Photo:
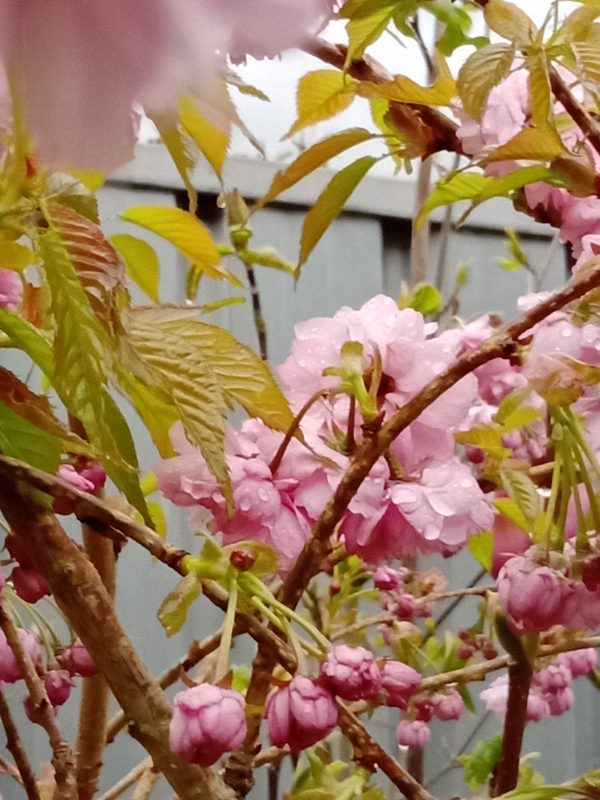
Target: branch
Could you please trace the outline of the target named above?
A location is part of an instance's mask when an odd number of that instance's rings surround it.
[[[409,137],[423,142],[425,146],[421,155],[422,159],[438,151],[447,150],[451,152],[462,153],[462,145],[456,134],[457,126],[453,121],[434,108],[417,104],[390,102],[390,116],[395,126]],[[381,84],[391,82],[394,78],[384,66],[366,54],[364,57],[351,63],[347,69],[348,73],[357,80]],[[341,44],[331,44],[316,36],[312,41],[304,46],[305,52],[341,70],[345,67],[347,48]]]
[[[508,670],[509,682],[509,689],[502,741],[502,748],[500,758],[496,768],[492,791],[492,796],[496,797],[513,790],[517,786],[519,771],[519,764],[525,729],[527,721],[527,703],[533,673],[531,665],[525,657],[520,662],[510,665]]]
[[[584,107],[573,95],[555,68],[551,67],[549,71],[550,85],[553,93],[557,101],[561,103],[567,112],[582,131],[597,153],[600,155],[600,125],[596,119],[588,113]]]
[[[185,574],[182,567],[183,559],[191,554],[185,550],[174,548],[168,544],[150,528],[131,519],[125,514],[99,498],[76,489],[59,477],[30,466],[19,460],[0,455],[0,476],[11,481],[21,481],[53,497],[68,500],[75,516],[97,534],[112,539],[125,537],[134,541],[163,563],[181,575]],[[240,633],[246,632],[258,642],[274,652],[274,656],[287,671],[294,672],[297,668],[297,661],[294,653],[285,641],[276,633],[265,627],[256,616],[243,612],[238,612],[236,618],[240,627]],[[222,610],[227,608],[227,594],[219,585],[205,580],[202,584],[203,595]]]
[[[406,797],[415,800],[433,800],[433,796],[418,782],[391,756],[373,739],[353,713],[338,700],[338,722],[344,734],[354,746],[355,760],[372,771],[376,765],[383,771],[390,780]]]
[[[0,687],[0,716],[7,738],[7,748],[13,756],[17,769],[22,781],[28,800],[41,800],[40,795],[35,776],[30,764],[4,694]]]
[[[13,653],[25,682],[28,692],[34,708],[35,720],[47,733],[52,753],[52,763],[55,774],[56,790],[54,794],[54,800],[77,800],[77,785],[75,775],[75,764],[73,755],[59,728],[54,709],[48,698],[44,684],[38,675],[31,659],[21,642],[14,624],[0,604],[0,626]]]
[[[31,498],[24,500],[6,477],[0,484],[0,507],[9,525],[27,544],[34,566],[45,578],[59,607],[89,651],[99,670],[106,678],[113,694],[131,722],[130,732],[152,757],[154,765],[165,777],[181,800],[234,800],[234,795],[213,771],[186,763],[170,751],[169,738],[170,707],[161,689],[152,678],[120,625],[110,597],[96,571],[80,548],[67,536],[52,513],[33,504]]]
[[[82,693],[79,712],[79,725],[75,749],[77,756],[77,768],[76,773],[79,796],[79,800],[91,800],[95,793],[102,764],[105,741],[104,731],[108,717],[109,687],[103,675],[99,674],[83,679]],[[112,600],[114,600],[115,590],[116,557],[114,545],[111,540],[97,536],[87,524],[82,524],[84,546],[89,559],[96,569]]]
[[[214,634],[200,642],[194,641],[190,644],[187,655],[171,668],[157,678],[159,686],[163,689],[168,688],[180,679],[182,671],[186,672],[208,655],[219,647],[221,640],[221,629]],[[105,744],[109,745],[128,722],[123,712],[118,712],[109,722],[106,728],[104,736]],[[237,632],[234,627],[234,634]]]

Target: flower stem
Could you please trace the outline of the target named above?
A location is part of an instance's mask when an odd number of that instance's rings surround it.
[[[496,797],[514,789],[518,783],[519,764],[526,722],[527,702],[532,676],[532,668],[528,660],[524,659],[518,663],[511,665],[508,670],[509,680],[509,690],[501,753],[494,780],[491,795]]]
[[[226,614],[223,625],[216,666],[215,667],[215,681],[219,681],[227,672],[229,667],[229,657],[237,607],[238,589],[237,580],[232,580],[230,588]]]

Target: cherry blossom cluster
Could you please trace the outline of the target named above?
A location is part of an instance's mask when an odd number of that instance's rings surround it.
[[[587,196],[577,196],[566,189],[540,182],[529,185],[524,190],[526,202],[531,214],[538,220],[549,223],[559,229],[561,241],[569,244],[573,256],[576,260],[575,271],[579,269],[600,250],[600,201],[590,179],[590,189]],[[515,63],[514,69],[505,80],[491,91],[480,122],[471,118],[460,108],[455,109],[461,123],[457,132],[466,154],[476,157],[483,157],[495,148],[506,143],[529,125],[531,119],[527,72],[521,65]],[[592,177],[600,169],[600,156],[587,141],[586,137],[579,127],[574,124],[560,132],[566,156],[572,157],[581,176],[587,171]],[[485,168],[486,173],[492,175],[504,174],[523,164],[512,161],[501,161],[488,164]],[[559,114],[565,110],[557,102],[555,110]]]
[[[562,653],[555,658],[553,663],[535,672],[528,697],[526,714],[529,721],[537,722],[548,716],[559,716],[572,708],[574,696],[571,684],[574,679],[585,676],[595,667],[597,658],[595,649],[589,648]],[[508,675],[502,675],[493,681],[491,685],[480,694],[488,710],[500,715],[505,715],[508,695]]]

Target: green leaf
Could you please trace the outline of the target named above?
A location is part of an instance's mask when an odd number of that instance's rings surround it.
[[[346,28],[349,42],[345,66],[349,65],[352,61],[361,58],[366,48],[379,37],[386,28],[397,8],[397,0],[362,0],[362,2],[350,4],[346,3],[339,13],[341,17],[349,18]]]
[[[207,229],[194,214],[174,207],[151,206],[136,206],[128,209],[121,215],[122,219],[141,226],[164,238],[172,244],[200,270],[213,279],[226,280],[238,287],[242,285],[238,278],[219,264],[220,255],[216,245]]]
[[[51,382],[54,370],[54,360],[51,346],[38,330],[16,314],[0,307],[0,329],[7,335],[14,346],[24,351],[41,370]]]
[[[252,249],[246,250],[245,255],[248,260],[254,265],[259,265],[271,269],[284,272],[293,275],[295,271],[295,265],[283,258],[274,248],[268,247],[256,250]]]
[[[529,533],[531,529],[531,525],[517,503],[510,498],[498,498],[493,501],[495,507],[506,517],[524,532]]]
[[[418,228],[432,209],[462,200],[472,200],[470,210],[484,201],[493,197],[509,197],[514,191],[534,182],[543,181],[555,186],[565,186],[565,180],[559,175],[546,167],[540,165],[523,167],[501,177],[487,177],[479,173],[459,172],[452,174],[438,183],[421,208],[415,220],[415,224]]]
[[[231,127],[229,123],[226,130],[213,124],[203,116],[194,100],[188,96],[179,100],[179,114],[181,122],[185,130],[196,144],[219,178],[222,179],[222,171],[229,145],[231,132]]]
[[[253,556],[255,560],[249,571],[253,574],[261,577],[265,575],[272,575],[277,572],[279,564],[279,555],[276,550],[264,543],[256,540],[242,540],[231,545],[223,547],[223,552],[229,560],[231,553],[237,550],[241,550]],[[243,575],[238,579],[243,583]]]
[[[548,65],[545,53],[542,51],[533,53],[527,57],[526,62],[528,73],[528,82],[532,121],[535,126],[542,130],[552,127],[553,111],[553,101],[548,70]]]
[[[270,428],[285,432],[290,428],[294,418],[286,399],[268,367],[252,349],[242,344],[229,332],[219,327],[194,320],[161,318],[160,313],[153,310],[136,311],[133,319],[138,319],[146,326],[160,330],[164,329],[186,343],[189,348],[198,350],[201,356],[214,372],[227,401],[241,405],[250,416],[261,418]]]
[[[480,47],[490,41],[485,37],[469,37],[468,34],[472,26],[472,17],[465,9],[460,7],[449,0],[428,0],[423,9],[434,15],[444,26],[442,34],[436,41],[436,50],[447,56],[451,55],[458,47],[471,44],[476,47]]]
[[[296,98],[297,110],[297,119],[287,133],[284,138],[288,138],[303,129],[321,121],[331,118],[347,108],[354,99],[354,91],[358,82],[340,70],[317,70],[305,74],[299,81]]]
[[[37,259],[33,251],[29,248],[17,242],[9,241],[0,241],[0,264],[2,264],[2,269],[8,269],[21,272],[28,266],[36,263]]]
[[[181,178],[187,191],[188,197],[189,212],[194,215],[197,210],[197,192],[193,184],[190,173],[195,165],[196,160],[190,152],[190,147],[186,145],[186,141],[183,137],[175,114],[151,114],[151,119],[156,126],[163,142],[166,147]]]
[[[201,584],[195,574],[187,574],[163,600],[158,611],[158,618],[168,636],[172,636],[179,632],[184,625],[191,607],[202,592]]]
[[[515,5],[504,0],[488,0],[484,8],[484,15],[487,25],[500,36],[513,42],[518,46],[533,41],[537,33],[537,29],[528,15]]]
[[[197,344],[179,335],[178,326],[144,324],[140,315],[132,317],[128,331],[131,344],[146,368],[144,377],[149,377],[153,385],[162,391],[175,406],[190,440],[198,446],[211,472],[217,480],[228,503],[232,503],[231,487],[224,455],[224,436],[227,408],[223,392],[210,364]]]
[[[467,548],[469,552],[487,572],[491,571],[494,542],[493,532],[489,531],[485,531],[469,536],[467,544]]]
[[[385,83],[376,83],[368,81],[362,81],[357,85],[356,93],[366,98],[381,97],[393,102],[404,103],[411,103],[430,106],[435,105],[448,106],[456,96],[457,88],[453,79],[447,76],[440,76],[431,87],[424,87],[405,76],[396,76],[393,80]]]
[[[508,457],[511,451],[502,444],[502,435],[501,431],[497,426],[489,425],[472,428],[467,431],[461,431],[454,434],[455,442],[476,447],[482,450],[489,456],[494,459],[501,460]]]
[[[459,70],[457,81],[457,88],[465,112],[479,122],[482,110],[486,103],[491,90],[501,82],[508,74],[515,56],[515,48],[513,44],[496,43],[485,46],[471,54]]]
[[[164,538],[167,536],[167,531],[168,529],[166,516],[164,508],[158,501],[148,501],[147,504],[149,514],[153,524],[154,529],[158,535]]]
[[[524,473],[512,470],[506,470],[501,473],[502,483],[510,498],[514,500],[527,520],[531,523],[542,509],[541,501],[537,487],[531,479]]]
[[[133,506],[149,521],[144,497],[139,485],[135,447],[125,420],[104,386],[107,368],[112,356],[107,335],[101,327],[58,233],[52,227],[38,239],[50,292],[56,328],[54,343],[55,371],[53,383],[59,396],[69,411],[80,420],[91,443],[97,450],[107,473]]]
[[[371,156],[365,156],[360,158],[336,173],[306,215],[302,229],[299,258],[298,269],[305,263],[314,248],[332,222],[337,218],[348,199],[362,179],[377,160]]]
[[[436,287],[431,284],[423,282],[416,285],[408,306],[419,312],[425,316],[435,314],[440,310],[442,303],[442,294]]]
[[[457,760],[464,768],[465,780],[471,789],[475,790],[483,786],[493,771],[499,761],[502,744],[502,736],[500,735],[492,739],[479,741],[469,755],[460,755]]]
[[[319,142],[309,148],[298,156],[292,164],[283,170],[277,172],[266,195],[258,201],[254,207],[253,212],[258,210],[273,200],[283,192],[320,167],[332,158],[354,146],[374,138],[373,134],[368,129],[356,128],[344,131]]]
[[[567,16],[555,35],[551,40],[551,45],[561,44],[565,44],[569,45],[577,42],[586,40],[589,32],[590,26],[600,15],[600,6],[580,6]]]
[[[145,241],[129,234],[116,234],[109,238],[111,242],[123,258],[129,278],[154,302],[159,303],[159,261],[153,248]]]
[[[55,436],[33,425],[0,399],[0,452],[4,455],[21,460],[32,466],[52,474],[56,472],[58,468],[62,446],[61,440]]]

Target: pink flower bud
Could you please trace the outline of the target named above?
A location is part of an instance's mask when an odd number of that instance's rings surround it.
[[[416,747],[421,748],[425,746],[429,740],[430,735],[430,731],[426,722],[419,720],[402,720],[399,724],[396,731],[396,736],[399,746],[410,747]]]
[[[97,668],[89,652],[79,639],[76,639],[70,647],[63,651],[58,658],[59,664],[73,676],[90,677],[97,673]]]
[[[537,722],[550,715],[550,707],[546,695],[544,695],[533,687],[531,686],[527,700],[526,718],[528,721]]]
[[[269,734],[272,744],[278,748],[288,744],[292,752],[296,753],[316,743],[328,735],[337,723],[337,707],[334,697],[327,688],[312,680],[303,676],[295,676],[287,686],[274,692],[268,699],[265,714],[268,722]]]
[[[555,663],[566,666],[569,670],[573,678],[583,677],[596,667],[597,655],[594,648],[585,648],[580,650],[575,650],[559,654],[555,659]]]
[[[41,574],[33,569],[26,569],[20,566],[16,566],[13,570],[10,577],[17,595],[26,602],[31,603],[35,603],[50,592],[47,582]]]
[[[552,693],[566,688],[571,685],[572,676],[570,671],[566,665],[554,664],[540,670],[535,676],[535,682],[539,687],[543,693]]]
[[[337,694],[344,699],[352,701],[371,698],[379,693],[381,686],[381,675],[373,654],[368,650],[362,647],[350,647],[346,645],[339,645],[332,648],[321,666],[321,673],[328,686]]]
[[[207,767],[217,762],[222,755],[240,745],[247,732],[244,698],[240,693],[209,684],[204,683],[175,694],[174,709],[169,731],[170,737],[170,746],[173,752],[186,761]]]
[[[5,546],[12,558],[18,561],[20,566],[27,569],[32,568],[32,564],[27,551],[27,545],[23,538],[11,532],[5,539]]]
[[[386,566],[381,566],[376,569],[372,576],[375,587],[381,591],[391,591],[398,588],[403,581],[404,573]]]
[[[64,464],[59,466],[58,471],[58,476],[63,480],[72,485],[74,488],[84,492],[93,493],[95,489],[95,484],[76,470],[75,467],[69,464]]]
[[[561,582],[559,573],[546,566],[537,563],[527,556],[516,556],[509,559],[500,570],[497,580],[499,600],[513,628],[520,633],[546,630],[561,621],[561,616],[568,591],[568,586]]]
[[[4,633],[0,630],[0,680],[9,683],[14,683],[22,677],[21,671],[14,654],[8,643]],[[18,628],[17,633],[22,646],[29,655],[34,664],[38,665],[41,661],[41,648],[38,640],[35,634],[29,630]]]
[[[381,685],[388,705],[397,707],[405,709],[409,698],[417,691],[421,684],[421,676],[416,670],[400,661],[392,660],[387,660],[384,664],[381,674]]]
[[[549,710],[551,716],[559,716],[572,708],[574,701],[574,694],[571,686],[566,687],[545,695]]]
[[[87,465],[79,470],[79,473],[81,477],[93,484],[94,488],[91,493],[96,494],[105,486],[107,476],[105,471],[101,464],[92,461],[87,463]]]
[[[10,270],[0,269],[0,308],[4,308],[13,311],[18,307],[21,301],[23,292],[23,285],[21,279],[18,274]]]
[[[444,693],[436,693],[431,696],[433,715],[440,720],[446,721],[459,719],[464,711],[465,705],[462,696],[455,690],[450,690]]]
[[[49,670],[46,674],[44,679],[45,687],[48,697],[52,706],[57,707],[65,703],[69,696],[74,685],[74,683],[67,670]]]

